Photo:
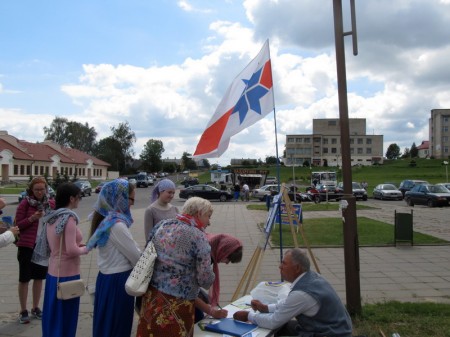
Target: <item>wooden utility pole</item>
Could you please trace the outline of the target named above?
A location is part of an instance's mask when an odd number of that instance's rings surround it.
[[[342,0],[333,0],[335,39],[338,90],[341,142],[342,166],[342,175],[344,186],[344,195],[342,207],[344,242],[345,276],[346,286],[346,297],[347,309],[351,315],[361,314],[361,306],[359,252],[359,246],[357,228],[356,205],[356,200],[352,193],[352,173],[350,147],[350,138],[348,112],[347,89],[345,55],[344,35],[352,35],[353,45],[353,54],[357,56],[357,40],[355,10],[355,0],[350,0],[351,10],[352,31],[344,33],[343,28]]]

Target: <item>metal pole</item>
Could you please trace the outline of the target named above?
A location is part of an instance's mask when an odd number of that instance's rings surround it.
[[[296,203],[296,195],[295,178],[295,169],[293,155],[291,157],[292,164],[293,180],[293,187],[294,199],[294,203]]]
[[[344,187],[344,200],[347,200],[348,206],[342,210],[343,220],[344,242],[344,251],[346,286],[346,301],[348,312],[352,315],[361,314],[361,307],[359,255],[356,210],[356,203],[355,198],[352,193],[352,176],[349,129],[348,110],[345,53],[342,8],[342,0],[333,0],[335,38],[336,54],[337,76],[341,140],[342,175]],[[351,0],[352,4],[354,11],[354,1]]]

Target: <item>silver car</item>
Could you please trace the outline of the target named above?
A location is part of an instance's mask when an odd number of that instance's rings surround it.
[[[403,195],[402,193],[395,185],[391,184],[378,184],[373,191],[373,197],[374,199],[387,200],[401,200],[403,199]]]

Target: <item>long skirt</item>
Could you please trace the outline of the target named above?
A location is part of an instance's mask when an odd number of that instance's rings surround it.
[[[79,297],[68,300],[61,300],[57,299],[57,277],[47,274],[45,286],[43,306],[42,327],[42,337],[75,337],[76,335],[79,311],[80,301]],[[80,279],[80,275],[74,275],[76,276],[64,277],[60,277],[60,282]]]
[[[125,272],[110,274],[103,274],[99,272],[97,277],[95,298],[94,302],[93,323],[93,337],[130,337],[133,322],[134,308],[134,297],[128,295],[125,290],[125,284],[131,270]]]
[[[138,324],[136,337],[149,337],[153,336],[176,337],[186,337],[193,336],[194,330],[194,301],[178,298],[163,293],[151,286],[150,286],[146,294],[143,296],[139,322]]]

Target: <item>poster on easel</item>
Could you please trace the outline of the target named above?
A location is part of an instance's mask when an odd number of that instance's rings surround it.
[[[267,219],[264,227],[264,231],[266,238],[264,248],[265,249],[268,243],[275,221],[279,213],[280,201],[282,196],[281,193],[274,196],[269,210]]]
[[[301,225],[303,221],[302,206],[301,204],[291,204],[293,225],[298,226],[299,224]],[[281,225],[290,225],[290,223],[286,205],[286,203],[281,203],[280,207],[281,221]],[[280,221],[277,221],[277,225],[278,223],[279,225]]]

